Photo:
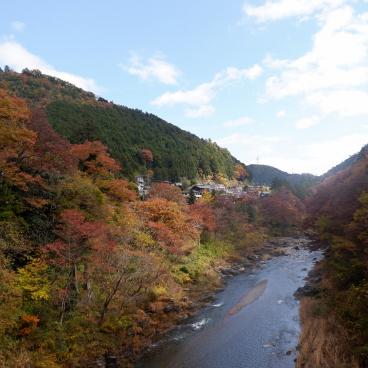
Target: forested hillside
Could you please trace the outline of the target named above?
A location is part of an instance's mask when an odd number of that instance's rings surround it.
[[[42,74],[38,71],[25,70],[21,73],[11,72],[8,68],[4,71],[0,71],[0,87],[9,91],[19,97],[26,98],[31,106],[45,108],[50,123],[58,133],[73,143],[82,143],[86,140],[99,140],[108,146],[112,156],[120,162],[123,168],[123,174],[131,178],[138,174],[146,174],[148,170],[152,170],[155,178],[165,180],[178,180],[183,177],[190,179],[209,177],[218,177],[233,178],[234,166],[239,163],[226,149],[221,148],[214,143],[208,140],[201,139],[151,114],[134,109],[114,104],[61,80]],[[153,155],[153,161],[147,162],[142,155],[142,150],[150,150]]]
[[[154,183],[148,197],[143,200],[138,198],[134,185],[122,177],[121,164],[110,156],[108,148],[98,141],[86,141],[80,144],[72,144],[53,130],[43,109],[31,109],[27,101],[10,95],[7,91],[0,89],[0,355],[0,367],[13,368],[23,367],[42,368],[81,368],[105,364],[112,354],[122,367],[127,367],[157,336],[194,311],[194,306],[205,293],[221,286],[219,268],[238,258],[252,255],[261,246],[269,234],[288,234],[300,226],[304,215],[304,205],[286,188],[281,188],[266,199],[243,198],[207,193],[194,203],[188,204],[180,189],[167,183]]]
[[[279,186],[280,184],[285,185],[289,185],[294,192],[296,194],[301,197],[304,197],[308,194],[311,187],[318,183],[319,177],[315,176],[311,174],[290,174],[271,166],[255,164],[247,165],[247,169],[250,174],[252,178],[252,182],[257,185]]]
[[[309,225],[314,225],[323,243],[327,246],[326,259],[318,266],[316,282],[313,292],[314,298],[307,298],[302,301],[303,331],[301,342],[301,355],[298,363],[298,367],[310,368],[320,366],[328,368],[339,367],[366,367],[368,363],[368,336],[367,332],[368,320],[367,310],[368,300],[368,255],[367,250],[368,236],[368,153],[365,147],[353,161],[349,159],[345,169],[327,177],[315,190],[307,204],[309,214]]]

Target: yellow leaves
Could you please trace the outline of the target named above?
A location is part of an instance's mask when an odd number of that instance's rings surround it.
[[[198,201],[200,203],[207,204],[211,204],[209,203],[213,202],[214,198],[213,194],[209,192],[204,192],[202,196]]]
[[[37,208],[41,208],[48,204],[49,202],[48,200],[40,198],[25,198],[25,201],[33,207]]]
[[[134,236],[134,242],[137,246],[146,247],[153,246],[155,243],[155,241],[150,234],[141,231],[137,231]]]
[[[236,164],[234,168],[234,176],[237,180],[242,181],[243,181],[250,176],[246,169],[244,165],[240,164]]]
[[[15,327],[18,321],[20,311],[21,301],[21,292],[18,287],[15,273],[9,269],[8,270],[8,265],[0,253],[0,338],[7,329],[11,329]]]
[[[162,285],[156,285],[151,288],[152,297],[153,295],[154,299],[159,299],[161,297],[166,296],[168,292],[166,287],[165,287]]]
[[[47,275],[48,266],[45,262],[39,259],[34,259],[24,267],[18,270],[18,283],[21,290],[33,300],[37,301],[48,300],[50,291],[50,284]]]

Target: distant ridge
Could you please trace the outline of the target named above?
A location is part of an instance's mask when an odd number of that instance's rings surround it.
[[[304,197],[308,194],[311,187],[320,182],[320,178],[311,174],[290,174],[271,166],[255,164],[250,164],[252,165],[247,165],[247,169],[251,175],[253,184],[258,185],[262,185],[273,186],[282,184],[287,185],[292,189],[294,193],[300,197]]]
[[[304,174],[290,174],[286,172],[271,166],[267,165],[252,164],[247,166],[247,170],[251,173],[253,183],[257,185],[272,185],[272,183],[275,179],[280,180],[284,180],[292,184],[301,184],[305,182],[309,182],[314,183],[318,180],[318,176],[306,173]]]

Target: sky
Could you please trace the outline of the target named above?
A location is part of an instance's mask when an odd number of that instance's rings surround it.
[[[8,65],[18,72],[24,68],[35,69],[71,82],[119,104],[153,113],[170,122],[203,138],[210,138],[246,164],[256,163],[270,165],[292,173],[308,172],[319,175],[356,152],[368,141],[368,0],[157,0],[153,1],[145,0],[65,0],[61,1],[37,0],[12,0],[1,5],[0,18],[0,66]]]

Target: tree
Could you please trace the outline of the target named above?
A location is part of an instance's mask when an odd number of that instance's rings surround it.
[[[165,249],[172,253],[182,253],[194,246],[193,241],[197,240],[199,235],[198,230],[194,227],[189,215],[183,207],[176,203],[160,198],[153,198],[146,201],[139,203],[138,207],[142,216],[145,220],[146,225],[152,234],[153,237],[161,248]]]
[[[153,156],[152,151],[146,148],[145,149],[141,149],[139,154],[141,158],[145,163],[148,168],[152,163],[153,161]]]
[[[72,145],[65,139],[55,132],[49,123],[45,111],[37,109],[32,112],[31,119],[27,122],[26,127],[37,133],[37,138],[34,147],[34,154],[32,158],[32,167],[41,173],[47,172],[48,175],[52,174],[62,175],[75,173],[77,169],[77,159],[71,154]]]
[[[101,190],[109,195],[113,199],[120,202],[134,202],[137,198],[137,192],[132,189],[130,184],[127,180],[121,179],[111,179],[109,180],[104,180],[98,181],[98,185]]]
[[[82,144],[73,145],[71,149],[71,153],[79,160],[80,169],[95,178],[98,177],[110,177],[114,174],[118,173],[121,169],[121,166],[112,158],[110,156],[107,151],[107,147],[98,141],[90,142],[88,141]]]
[[[124,306],[129,304],[140,294],[144,294],[149,287],[158,281],[166,273],[158,260],[148,254],[138,251],[134,251],[124,248],[111,242],[108,246],[102,247],[98,247],[91,258],[91,281],[95,287],[96,293],[93,309],[97,309],[98,315],[98,324],[102,325],[108,313],[114,314],[116,318],[120,318]]]
[[[48,278],[47,272],[48,268],[47,264],[41,259],[32,259],[27,265],[19,269],[18,270],[18,283],[20,288],[24,293],[28,297],[32,300],[36,301],[41,300],[48,300],[50,296],[50,284]]]
[[[368,245],[368,192],[363,192],[359,199],[360,206],[355,212],[353,216],[353,220],[350,226],[350,231],[352,231],[356,238],[362,249],[366,250]]]
[[[22,304],[21,291],[17,283],[16,273],[10,269],[7,261],[0,252],[0,301],[1,305],[0,312],[0,356],[1,354],[1,346],[5,346],[6,339],[4,334],[8,331],[15,328],[21,314],[21,308]]]
[[[260,203],[261,214],[264,224],[272,227],[281,231],[285,231],[289,228],[295,227],[301,224],[305,215],[305,208],[303,203],[287,188],[283,187],[277,191],[271,196],[263,198]]]
[[[83,270],[83,278],[82,285],[83,289],[87,291],[87,297],[90,298],[90,289],[88,260],[93,250],[99,247],[114,245],[108,237],[108,231],[107,227],[104,223],[87,221],[83,213],[77,210],[64,210],[60,215],[59,219],[60,223],[56,232],[58,239],[54,242],[44,246],[44,251],[47,257],[49,264],[53,265],[67,272],[68,275],[61,303],[61,315],[60,319],[62,322],[67,303],[71,300],[75,299],[80,292],[81,282],[79,272],[81,266]]]
[[[185,204],[185,200],[182,192],[179,188],[174,186],[167,183],[163,183],[159,182],[161,183],[153,183],[149,192],[149,198],[160,198],[165,199],[169,201],[174,202],[180,205],[184,205]]]
[[[234,177],[239,181],[245,181],[248,177],[249,179],[249,174],[246,169],[244,165],[242,164],[236,164],[234,168]]]
[[[189,193],[188,202],[188,204],[192,205],[193,204],[196,202],[196,197],[194,192],[192,188]]]

